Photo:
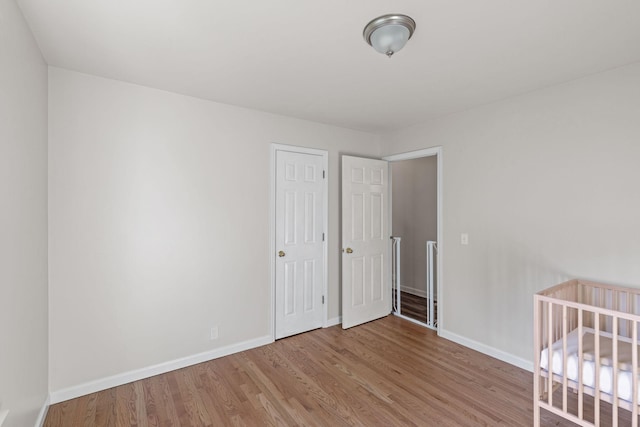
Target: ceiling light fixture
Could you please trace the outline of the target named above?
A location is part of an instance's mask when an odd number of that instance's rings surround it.
[[[403,48],[406,43],[411,37],[416,27],[415,21],[408,16],[400,14],[387,14],[374,19],[367,24],[364,29],[363,34],[365,41],[377,51],[385,54],[389,57]]]

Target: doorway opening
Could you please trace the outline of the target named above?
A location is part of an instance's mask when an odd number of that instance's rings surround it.
[[[392,288],[393,314],[428,327],[437,330],[442,322],[441,263],[441,215],[441,150],[436,148],[401,154],[384,158],[390,162],[391,196],[392,271]]]

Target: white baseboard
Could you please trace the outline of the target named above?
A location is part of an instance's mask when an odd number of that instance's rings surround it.
[[[521,358],[487,345],[442,329],[440,329],[439,336],[490,356],[528,371],[533,372],[533,362]]]
[[[50,394],[46,399],[40,411],[36,420],[35,427],[42,427],[44,424],[50,403],[51,399]],[[0,421],[0,425],[2,424]]]
[[[342,323],[341,316],[340,316],[329,319],[327,319],[327,322],[325,326],[324,326],[325,328],[337,325]]]
[[[419,297],[426,298],[427,298],[427,292],[424,290],[419,289],[415,288],[405,285],[400,285],[401,292],[405,292]]]
[[[269,335],[197,354],[139,369],[96,380],[59,390],[51,392],[50,397],[50,404],[54,404],[96,392],[168,372],[211,360],[228,355],[239,352],[262,346],[273,342],[273,337]]]

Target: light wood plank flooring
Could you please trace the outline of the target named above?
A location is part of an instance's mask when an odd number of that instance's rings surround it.
[[[346,331],[338,326],[314,331],[280,340],[272,344],[132,383],[51,406],[44,426],[253,426],[257,425],[308,426],[483,426],[532,426],[532,374],[438,337],[435,332],[399,318],[390,316]],[[546,414],[542,417],[544,425],[573,425]]]

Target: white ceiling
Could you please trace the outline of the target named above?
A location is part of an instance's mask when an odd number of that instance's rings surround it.
[[[431,118],[580,77],[640,60],[640,0],[387,0],[145,0],[17,0],[49,64],[56,66],[226,103],[350,128],[379,132],[405,127]],[[362,39],[362,29],[369,20],[386,13],[408,13],[417,23],[416,32],[405,48],[390,59],[374,51]]]

